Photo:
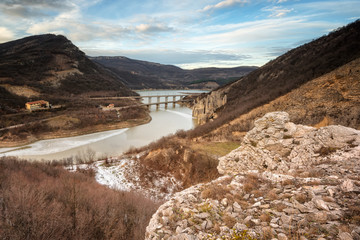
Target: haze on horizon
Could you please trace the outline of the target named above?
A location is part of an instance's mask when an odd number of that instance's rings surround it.
[[[260,66],[293,48],[310,41],[360,18],[360,1],[356,0],[303,1],[299,0],[183,0],[179,1],[151,0],[135,0],[131,1],[115,0],[5,0],[0,3],[0,43],[32,35],[51,33],[64,35],[89,56],[125,56],[131,58],[165,64],[171,64],[188,69],[202,67],[231,67],[249,65]]]

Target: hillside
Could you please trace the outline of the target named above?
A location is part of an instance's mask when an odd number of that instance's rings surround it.
[[[206,239],[324,239],[359,239],[360,235],[359,221],[360,213],[359,205],[360,143],[360,131],[342,126],[329,126],[318,129],[303,125],[297,125],[289,121],[289,116],[285,111],[269,113],[255,121],[255,127],[247,133],[241,146],[219,160],[218,170],[223,176],[207,183],[198,184],[175,194],[171,199],[163,204],[152,217],[146,231],[145,239],[191,239],[195,240]]]
[[[202,137],[218,141],[228,140],[237,141],[241,140],[245,133],[253,127],[253,122],[267,112],[280,111],[284,111],[288,112],[293,122],[318,127],[335,124],[351,127],[360,130],[360,57],[331,72],[308,82],[284,95],[277,98],[264,105],[257,107],[227,123],[205,135]]]
[[[199,129],[199,133],[213,129],[239,116],[248,112],[256,107],[263,105],[281,96],[315,78],[319,77],[336,69],[360,57],[360,20],[353,23],[318,39],[292,50],[270,62],[233,83],[227,85],[199,98],[198,103],[194,108],[194,115],[198,117],[203,124],[211,119],[215,121]],[[355,71],[353,74],[358,75]]]
[[[90,95],[107,95],[128,96],[137,94],[124,85],[119,77],[108,69],[88,59],[84,53],[63,36],[47,34],[45,35],[33,36],[5,43],[0,45],[0,146],[14,146],[28,143],[43,139],[71,136],[132,126],[148,122],[150,118],[146,109],[140,108],[125,109],[120,111],[102,111],[98,105],[114,104],[118,107],[133,104],[135,100],[94,100],[89,98]],[[49,103],[49,107],[43,111],[26,111],[25,102],[31,102],[44,99]]]
[[[90,57],[90,59],[103,65],[111,69],[112,71],[117,73],[119,77],[121,77],[126,85],[132,89],[155,88],[205,88],[213,88],[224,84],[239,78],[258,68],[256,67],[249,67],[247,66],[231,68],[203,68],[191,70],[185,70],[172,65],[165,65],[151,62],[136,60],[124,57],[107,57],[104,56],[100,57]]]
[[[116,91],[121,95],[127,96],[136,94],[125,86],[115,74],[98,64],[93,62],[86,57],[84,53],[63,36],[50,34],[29,37],[1,44],[0,45],[0,93],[1,91],[0,105],[3,109],[8,107],[13,108],[23,107],[25,98],[32,99],[38,98],[43,96],[47,98],[54,98],[65,95],[77,94],[96,91]]]
[[[224,155],[241,144],[245,133],[252,128],[255,120],[268,112],[279,111],[287,111],[292,121],[297,124],[304,124],[319,127],[335,124],[360,129],[360,57],[352,59],[360,53],[360,45],[355,39],[360,37],[359,21],[289,52],[246,76],[238,81],[199,97],[197,104],[193,108],[193,113],[199,117],[212,120],[187,132],[179,132],[141,149],[133,150],[130,157],[139,154],[138,161],[143,172],[150,172],[157,171],[167,174],[171,173],[185,188],[200,182],[206,182],[217,177],[218,174],[214,166],[218,165],[218,157]],[[330,67],[326,68],[326,64],[321,65],[326,73],[316,78],[307,79],[306,71],[303,79],[300,74],[293,78],[290,76],[295,76],[294,69],[286,65],[281,68],[274,68],[274,77],[266,80],[262,78],[257,82],[247,85],[242,89],[234,88],[246,81],[255,80],[249,76],[260,74],[264,76],[270,73],[270,66],[276,65],[291,64],[291,60],[304,61],[311,54],[310,60],[320,58],[324,55],[329,56],[329,60],[338,63],[339,67],[334,69]],[[281,90],[284,82],[279,80],[279,75],[289,77],[288,84],[294,88],[272,99],[270,94],[278,91],[269,87],[265,90],[264,80],[271,86],[279,86]],[[311,47],[319,47],[320,42],[326,45],[315,57]],[[336,46],[339,42],[343,42],[344,38],[352,41],[340,47],[341,51],[329,46]],[[238,102],[233,94],[238,90],[238,99],[252,99],[252,101]],[[147,174],[143,174],[144,181],[148,182],[154,178]],[[247,89],[255,88],[246,95],[240,94]],[[268,99],[267,104],[257,106],[264,99]],[[309,70],[314,63],[310,63],[303,68]],[[291,79],[295,81],[304,81],[300,84],[295,86]],[[339,59],[346,59],[350,61],[342,64]],[[254,99],[260,92],[263,98]],[[311,53],[305,54],[305,50]],[[302,51],[302,54],[294,54]]]

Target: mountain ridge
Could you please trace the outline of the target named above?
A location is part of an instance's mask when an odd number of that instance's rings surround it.
[[[103,65],[109,68],[123,78],[127,85],[133,89],[154,88],[199,88],[204,87],[205,84],[200,84],[203,83],[214,82],[215,84],[210,87],[212,88],[217,87],[232,80],[235,80],[258,68],[257,67],[251,66],[243,66],[231,68],[217,68],[213,67],[188,70],[175,66],[128,58],[123,56],[101,56],[97,57],[90,57],[90,59]]]
[[[61,35],[48,34],[31,36],[1,44],[0,45],[0,91],[7,95],[6,99],[12,98],[12,101],[5,102],[3,98],[0,98],[0,105],[11,107],[17,107],[24,99],[11,92],[7,86],[22,86],[37,92],[45,97],[50,98],[55,95],[64,95],[79,94],[91,91],[102,91],[117,90],[120,95],[137,95],[123,84],[118,76],[102,66],[89,60],[81,50],[65,37]]]
[[[205,128],[213,129],[218,127],[255,108],[265,104],[299,87],[309,81],[332,71],[360,57],[360,21],[358,20],[309,43],[300,46],[269,62],[262,67],[250,73],[239,80],[228,84],[198,98],[198,101],[194,108],[198,110],[194,114],[200,118],[202,123],[212,121]],[[223,104],[213,105],[214,101],[224,102]],[[200,128],[199,132],[204,131]],[[225,97],[227,101],[223,101]]]

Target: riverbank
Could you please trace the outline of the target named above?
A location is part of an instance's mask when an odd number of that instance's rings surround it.
[[[147,115],[146,117],[139,119],[132,119],[120,122],[113,123],[107,124],[99,124],[78,129],[63,130],[59,130],[51,132],[47,132],[41,133],[37,135],[29,135],[26,139],[14,141],[10,141],[2,140],[0,143],[0,148],[4,148],[19,147],[33,143],[42,140],[54,139],[61,138],[78,136],[88,134],[125,128],[129,128],[149,123],[152,119],[150,115]]]

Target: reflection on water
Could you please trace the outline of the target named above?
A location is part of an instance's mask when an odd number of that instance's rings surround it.
[[[85,154],[90,149],[96,152],[96,157],[101,157],[118,155],[132,147],[138,147],[143,146],[153,141],[182,129],[187,130],[195,127],[195,122],[192,116],[191,109],[177,105],[173,107],[171,103],[166,110],[163,104],[157,111],[155,106],[151,106],[151,110],[150,114],[153,120],[149,123],[131,128],[115,130],[79,136],[66,138],[55,139],[39,141],[35,143],[27,145],[31,147],[18,150],[16,148],[10,149],[0,149],[0,156],[5,155],[17,156],[28,159],[44,160],[61,159]],[[195,90],[181,90],[179,91],[172,90],[168,91],[139,91],[139,95],[147,96],[179,94],[186,92],[200,92]],[[152,98],[151,102],[156,102],[157,98]],[[7,150],[16,150],[5,153],[1,153]],[[146,103],[148,99],[146,97],[143,102]],[[164,99],[160,99],[162,102]]]

